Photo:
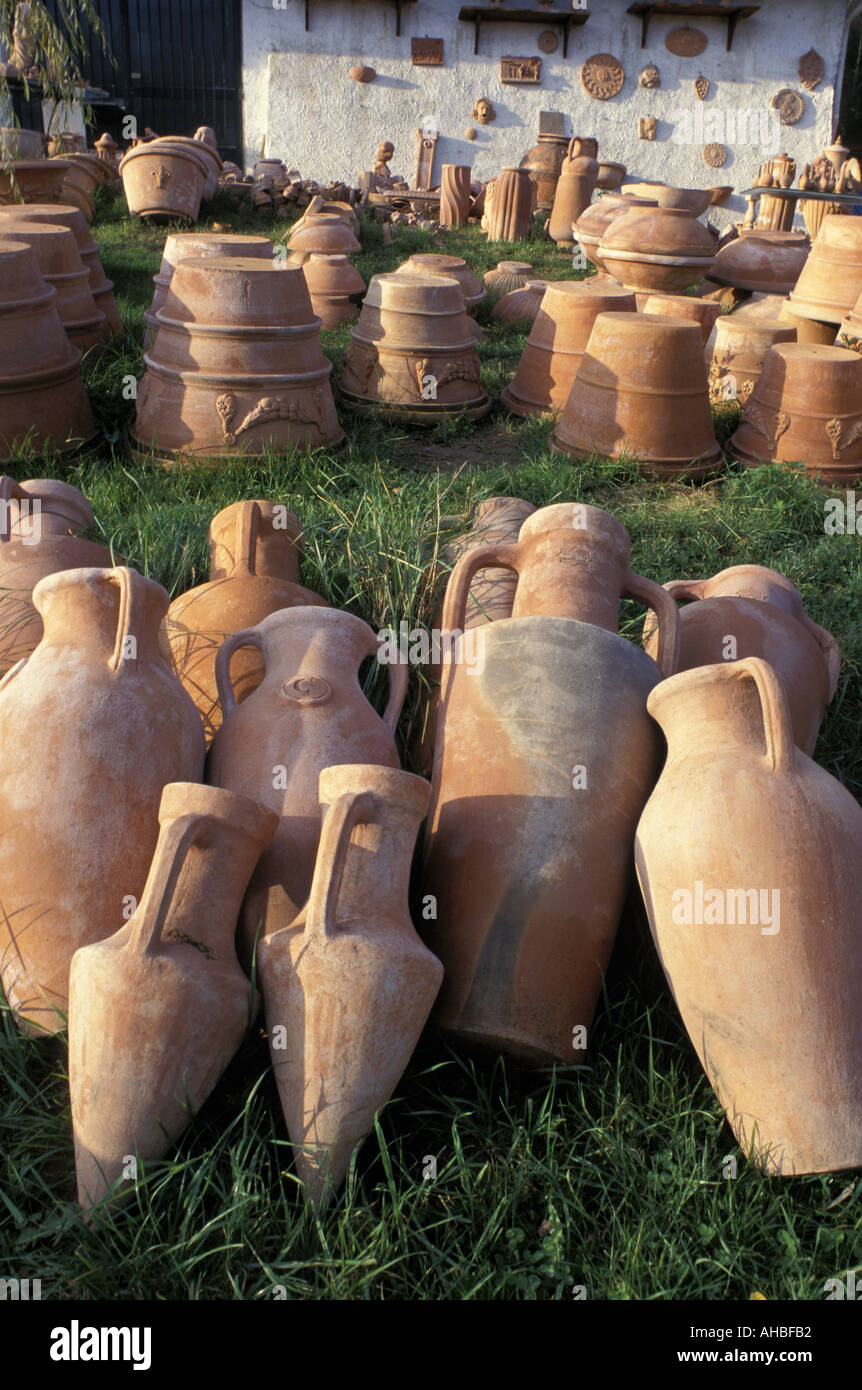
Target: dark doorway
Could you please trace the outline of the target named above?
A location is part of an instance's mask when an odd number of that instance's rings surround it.
[[[844,143],[858,156],[862,150],[862,12],[860,12],[850,25],[843,81],[839,108],[838,131]]]

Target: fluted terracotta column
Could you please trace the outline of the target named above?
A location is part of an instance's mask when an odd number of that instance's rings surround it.
[[[471,167],[444,163],[442,170],[440,193],[440,223],[444,226],[460,227],[467,224],[471,198],[470,191]]]

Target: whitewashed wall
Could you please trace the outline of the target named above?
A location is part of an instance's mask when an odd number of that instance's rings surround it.
[[[473,165],[475,178],[488,179],[504,165],[516,164],[535,141],[540,109],[565,112],[567,133],[597,136],[602,157],[626,163],[630,177],[654,178],[688,188],[731,183],[738,189],[752,185],[765,152],[759,144],[734,144],[722,169],[710,170],[702,160],[702,143],[675,144],[683,114],[704,116],[705,139],[720,138],[708,126],[725,112],[768,108],[774,92],[790,85],[805,95],[805,111],[797,125],[780,128],[780,144],[802,166],[832,140],[836,85],[843,63],[848,7],[844,0],[762,0],[759,14],[738,24],[731,53],[725,49],[725,20],[652,18],[646,49],[640,47],[640,19],[625,14],[628,0],[592,0],[588,22],[571,31],[568,56],[542,54],[541,86],[510,86],[499,83],[500,55],[539,55],[537,40],[548,12],[536,4],[537,25],[484,23],[475,57],[473,25],[456,18],[463,0],[420,0],[402,5],[402,36],[395,37],[396,13],[393,0],[309,0],[310,27],[304,32],[304,0],[243,0],[245,155],[249,168],[262,151],[298,167],[305,177],[354,182],[359,171],[370,167],[377,142],[389,138],[397,149],[390,168],[412,180],[416,157],[416,130],[431,117],[440,130],[434,165],[434,183],[444,162]],[[618,96],[604,102],[588,97],[578,72],[586,57],[602,52],[614,54],[625,67],[625,83]],[[683,22],[701,28],[710,41],[701,56],[678,59],[665,48],[665,35]],[[812,46],[824,57],[827,73],[815,93],[808,93],[798,81],[798,58]],[[410,38],[443,37],[445,67],[413,67]],[[488,96],[496,108],[497,120],[483,127],[470,114],[478,97]],[[648,62],[659,66],[662,87],[648,91],[638,85],[638,74]],[[650,113],[660,120],[654,143],[638,139],[638,117]],[[379,74],[371,84],[358,84],[347,75],[353,64],[373,66]],[[726,207],[711,210],[718,223],[745,210],[745,200],[736,195]],[[702,73],[712,84],[705,104],[696,99],[692,81]],[[473,143],[463,137],[469,125],[479,132]]]

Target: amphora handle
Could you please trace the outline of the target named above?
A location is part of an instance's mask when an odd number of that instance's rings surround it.
[[[332,938],[337,930],[337,908],[351,835],[358,825],[371,822],[375,817],[376,799],[372,792],[349,792],[341,795],[328,809],[323,821],[312,885],[306,911],[306,931]]]

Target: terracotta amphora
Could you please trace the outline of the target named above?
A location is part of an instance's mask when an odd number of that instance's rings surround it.
[[[215,674],[216,655],[223,641],[237,631],[253,627],[278,610],[301,606],[327,607],[324,599],[299,584],[299,560],[303,545],[302,527],[295,515],[267,500],[248,500],[232,504],[215,515],[209,527],[210,580],[178,596],[170,606],[164,623],[175,671],[201,714],[208,743],[222,723]],[[234,697],[238,705],[257,687],[263,678],[263,664],[255,647],[245,647],[235,654],[230,671]]]
[[[19,484],[5,474],[0,479],[0,676],[34,651],[42,637],[42,620],[32,601],[32,593],[36,584],[47,575],[66,569],[109,567],[117,561],[108,548],[90,541],[80,534],[93,526],[94,518],[89,503],[79,490],[64,482],[47,479],[32,479]]]
[[[346,1177],[352,1151],[373,1127],[374,1117],[393,1093],[416,1045],[440,987],[444,968],[418,938],[409,913],[408,893],[413,847],[429,800],[429,783],[411,774],[373,765],[342,765],[322,769],[319,781],[320,804],[325,811],[308,905],[290,926],[262,938],[258,965],[273,1067],[298,1171],[310,1200],[324,1206]]]
[[[789,308],[794,315],[839,325],[862,293],[862,227],[858,218],[844,215],[829,214],[825,217],[797,282],[790,295]]]
[[[21,1023],[49,1033],[63,1027],[71,959],[78,947],[103,939],[122,923],[123,910],[140,899],[157,839],[159,798],[167,781],[202,779],[205,748],[200,716],[160,653],[157,630],[169,603],[165,589],[129,568],[77,568],[49,575],[36,586],[32,598],[44,624],[44,636],[32,655],[9,672],[0,687],[0,736],[5,747],[26,750],[26,756],[8,757],[0,770],[0,879],[3,885],[3,916],[0,925],[0,978],[7,1000]]]
[[[765,661],[752,658],[685,671],[653,690],[647,705],[668,739],[668,760],[637,827],[637,872],[657,949],[685,1027],[744,1153],[769,1174],[792,1175],[862,1166],[862,914],[862,809],[846,789],[795,746],[788,705],[779,678]]]
[[[319,774],[325,766],[361,760],[393,768],[401,766],[393,736],[406,691],[408,666],[397,661],[389,665],[390,696],[382,719],[361,692],[357,672],[365,659],[378,653],[378,638],[369,626],[351,613],[325,608],[301,607],[274,612],[256,627],[237,632],[223,643],[216,660],[216,676],[222,708],[222,724],[211,745],[207,781],[254,797],[278,812],[282,821],[254,875],[243,908],[241,959],[250,962],[258,931],[265,935],[290,924],[309,896],[320,832],[320,813],[317,792]],[[266,668],[261,685],[238,706],[229,676],[233,653],[247,645],[258,648]]]
[[[723,661],[757,657],[767,661],[783,683],[796,743],[807,755],[813,752],[823,715],[837,688],[841,658],[836,638],[806,615],[800,593],[788,578],[769,568],[756,565],[733,566],[706,580],[673,580],[663,586],[675,600],[693,600],[680,611],[680,648],[677,669],[683,671]],[[643,645],[653,657],[657,654],[655,615],[649,612],[644,624]]]
[[[524,156],[521,161],[521,167],[527,170],[536,186],[536,205],[538,210],[550,210],[553,206],[555,192],[560,175],[565,164],[570,144],[569,138],[563,135],[549,134],[539,134],[537,142]]]
[[[490,208],[486,205],[488,223],[487,232],[488,241],[515,241],[525,238],[531,225],[535,202],[536,187],[526,170],[505,166],[494,182]]]
[[[573,225],[590,205],[598,177],[597,140],[590,138],[576,137],[570,141],[567,156],[563,163],[556,186],[551,214],[548,224],[548,234],[558,245],[569,246],[574,244]]]
[[[235,929],[242,896],[256,862],[278,825],[275,813],[241,795],[192,783],[171,783],[164,788],[159,808],[159,837],[142,897],[133,915],[108,938],[78,950],[72,960],[69,1003],[69,1074],[79,1202],[85,1207],[97,1204],[123,1177],[130,1154],[145,1161],[161,1158],[189,1124],[226,1069],[256,1011],[257,1001],[235,955]]]

